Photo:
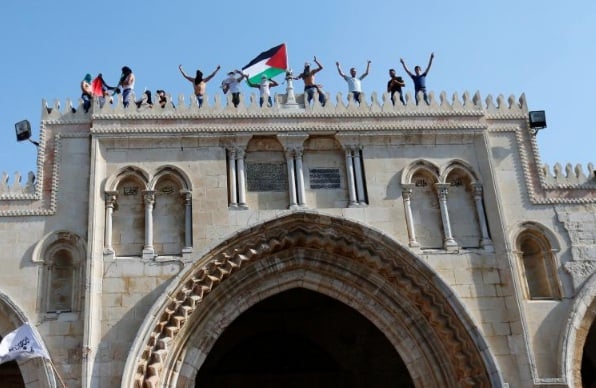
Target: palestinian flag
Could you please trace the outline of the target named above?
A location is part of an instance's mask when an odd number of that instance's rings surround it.
[[[270,79],[286,71],[287,67],[287,57],[285,44],[281,44],[261,53],[248,64],[242,68],[243,73],[248,74],[249,81],[256,84],[260,83],[262,75],[266,75]]]

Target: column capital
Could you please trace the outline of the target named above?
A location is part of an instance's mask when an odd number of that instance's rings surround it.
[[[151,190],[142,191],[142,192],[145,204],[153,204],[155,201],[155,197],[156,191],[152,190]]]
[[[105,191],[104,194],[106,205],[106,206],[110,205],[114,205],[114,204],[117,200],[118,196],[118,192],[116,191]]]

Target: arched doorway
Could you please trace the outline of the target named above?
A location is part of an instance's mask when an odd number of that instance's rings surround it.
[[[0,364],[0,383],[3,388],[24,388],[25,386],[20,370],[16,361],[12,361]],[[0,336],[0,341],[2,338]]]
[[[391,344],[373,324],[353,309],[327,296],[301,288],[295,288],[273,296],[257,304],[245,312],[230,325],[216,343],[198,372],[195,383],[195,387],[221,387],[242,386],[247,388],[300,387],[316,388],[333,386],[350,387],[372,386],[377,387],[414,387],[413,383],[405,365]]]
[[[582,386],[589,388],[596,387],[596,324],[592,323],[584,344],[581,367],[581,374]]]
[[[502,379],[486,343],[464,308],[433,270],[406,248],[379,232],[352,221],[314,213],[300,212],[275,219],[234,234],[233,238],[206,252],[174,280],[169,288],[155,304],[132,347],[123,375],[122,386],[155,387],[161,386],[194,387],[199,371],[224,331],[246,311],[275,295],[297,288],[303,288],[327,296],[356,311],[373,324],[386,338],[401,358],[416,387],[503,387]]]

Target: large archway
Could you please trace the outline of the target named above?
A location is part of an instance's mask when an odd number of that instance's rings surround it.
[[[253,306],[273,296],[295,288],[303,288],[328,296],[357,311],[379,330],[400,356],[415,386],[422,387],[502,386],[500,375],[482,337],[477,331],[464,308],[434,272],[409,251],[381,233],[354,222],[313,213],[300,212],[270,221],[236,234],[233,238],[210,251],[185,272],[180,274],[167,293],[154,306],[134,344],[124,372],[122,386],[163,386],[192,387],[201,367],[226,328]]]
[[[2,387],[18,388],[29,386],[55,387],[56,383],[49,361],[39,358],[33,358],[19,361],[13,361],[0,365],[0,381]],[[19,327],[24,323],[28,321],[24,312],[12,300],[9,296],[0,291],[0,338]]]
[[[303,288],[296,288],[273,296],[253,306],[234,321],[217,341],[195,378],[195,387],[223,387],[242,386],[248,388],[301,387],[318,388],[334,386],[349,387],[371,386],[380,388],[397,386],[405,388],[414,386],[406,367],[392,345],[373,324],[354,310],[331,298]]]

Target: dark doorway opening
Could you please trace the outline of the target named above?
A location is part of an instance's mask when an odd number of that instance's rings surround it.
[[[276,295],[257,304],[237,318],[217,340],[197,375],[196,387],[233,387],[240,386],[244,388],[303,387],[315,388],[328,387],[414,387],[413,383],[404,363],[389,341],[373,324],[360,314],[344,304],[324,295],[304,289],[294,289]]]
[[[584,346],[581,367],[582,387],[587,387],[591,388],[596,387],[596,328],[593,322],[592,324],[585,342]]]

